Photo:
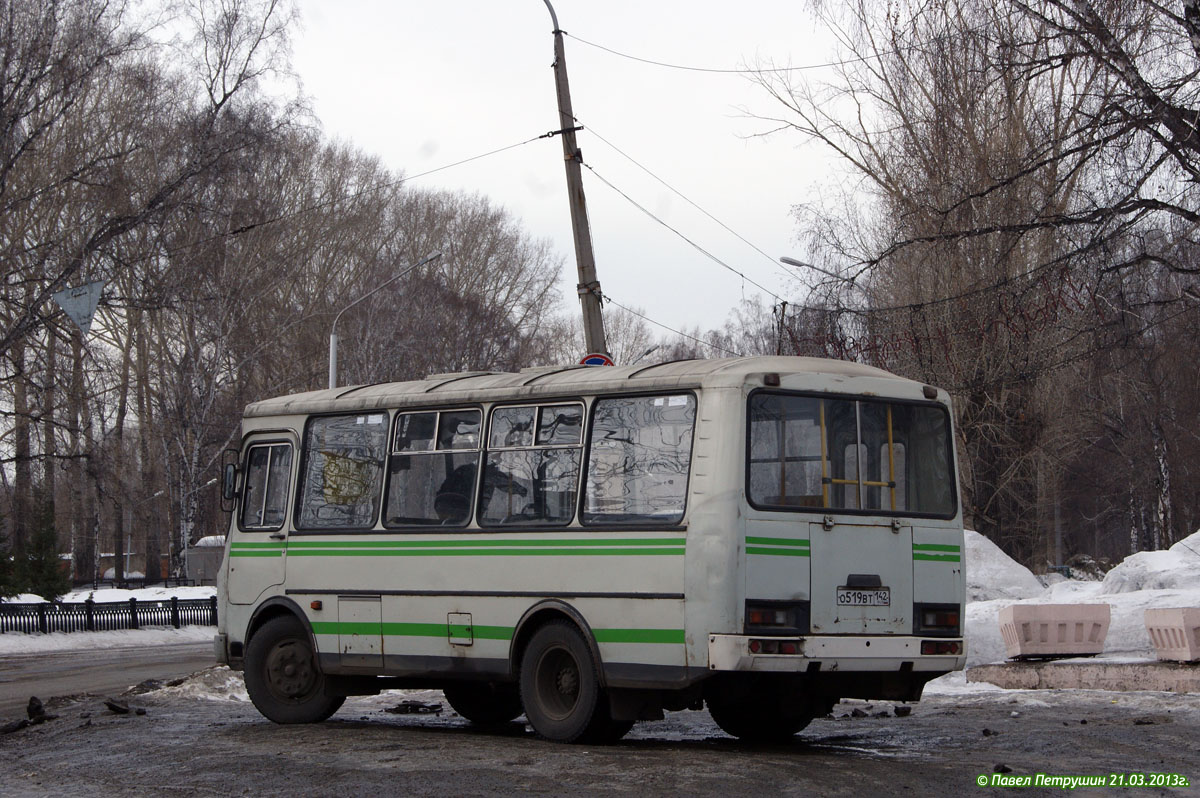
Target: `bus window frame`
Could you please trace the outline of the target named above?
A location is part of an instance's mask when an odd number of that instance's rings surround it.
[[[307,535],[326,535],[369,534],[377,531],[384,505],[388,464],[395,431],[394,419],[397,412],[396,408],[378,408],[376,409],[360,409],[348,412],[324,413],[311,413],[306,418],[299,442],[300,456],[298,460],[299,469],[296,475],[290,534]],[[363,526],[326,528],[302,527],[299,523],[303,495],[301,479],[307,470],[309,453],[306,446],[307,434],[314,420],[374,415],[379,414],[385,417],[384,425],[387,431],[385,439],[385,453],[380,468],[381,487],[376,495],[378,502],[369,525]]]
[[[660,531],[683,531],[687,529],[690,504],[689,498],[695,453],[696,431],[700,421],[700,398],[694,389],[673,389],[669,390],[604,393],[591,396],[586,422],[583,459],[580,470],[582,480],[587,475],[592,445],[592,434],[596,406],[603,400],[649,398],[677,396],[688,396],[692,399],[694,412],[683,496],[683,508],[678,521],[660,522],[645,519],[622,521],[584,522],[583,509],[585,499],[586,481],[580,486],[576,519],[581,528],[591,531],[624,530],[648,526]]]
[[[828,515],[832,514],[862,517],[888,517],[930,520],[952,520],[960,516],[960,504],[953,420],[948,408],[940,402],[916,400],[876,395],[832,393],[808,390],[772,389],[752,389],[743,402],[745,427],[744,472],[743,490],[747,504],[754,509],[765,512],[802,513],[812,515]],[[750,416],[750,406],[754,397],[761,394],[844,401],[848,401],[936,408],[941,411],[946,420],[946,451],[951,481],[951,495],[952,511],[948,514],[939,514],[915,512],[910,510],[868,509],[761,504],[754,501],[751,491],[751,474],[752,426]],[[862,446],[861,439],[856,441],[856,446]],[[822,458],[828,454],[823,451]]]
[[[383,532],[417,534],[467,532],[479,531],[471,528],[473,524],[477,526],[476,518],[480,489],[480,481],[484,462],[487,425],[490,411],[480,404],[391,408],[392,417],[387,457],[385,461],[383,487],[378,524]],[[458,524],[451,525],[411,523],[388,525],[384,517],[392,487],[390,477],[391,461],[394,456],[428,455],[465,453],[476,452],[479,456],[471,497],[471,508],[465,520]],[[480,428],[478,445],[473,449],[437,449],[443,413],[474,411],[480,412]],[[431,449],[412,451],[397,451],[395,447],[402,415],[433,413],[437,415]]]
[[[263,526],[247,526],[242,523],[246,488],[249,475],[249,454],[256,447],[286,445],[292,448],[292,463],[289,468],[290,472],[287,481],[287,490],[292,491],[295,477],[298,472],[299,448],[293,440],[286,437],[264,438],[250,437],[244,442],[240,457],[242,468],[242,481],[234,510],[234,517],[238,531],[242,533],[277,532],[288,526],[288,516],[287,509],[289,505],[285,497],[283,518],[278,526],[269,527]]]

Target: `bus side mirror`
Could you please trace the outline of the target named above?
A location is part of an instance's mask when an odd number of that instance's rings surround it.
[[[232,501],[236,498],[237,476],[237,466],[231,463],[226,465],[223,473],[222,494],[222,498],[226,501]]]

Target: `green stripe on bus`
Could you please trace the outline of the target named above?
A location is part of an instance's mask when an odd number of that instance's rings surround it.
[[[593,634],[598,643],[644,643],[667,644],[685,644],[685,631],[681,629],[593,629]]]
[[[364,635],[375,636],[447,638],[452,635],[456,637],[472,637],[476,639],[511,640],[515,630],[511,627],[478,625],[471,626],[440,623],[399,623],[314,621],[311,628],[315,634],[336,635]],[[598,643],[630,643],[681,644],[685,642],[684,629],[594,629],[593,633]]]
[[[231,550],[230,557],[282,557],[284,553],[282,548],[277,550]]]
[[[961,562],[960,556],[952,554],[927,554],[913,553],[913,560],[945,562]]]
[[[747,554],[777,556],[810,557],[810,552],[808,549],[774,548],[748,546],[746,550]]]
[[[232,549],[279,549],[286,544],[282,541],[275,541],[273,542],[234,542],[230,545]]]
[[[489,538],[438,540],[417,540],[351,541],[339,540],[305,541],[292,540],[288,542],[289,549],[348,548],[458,548],[469,547],[552,547],[643,546],[647,547],[662,546],[684,546],[685,538],[623,539],[582,538],[578,539],[495,539]]]
[[[961,550],[959,546],[938,544],[913,544],[914,551],[944,552],[959,553]]]
[[[300,549],[289,551],[291,557],[329,557],[458,556],[655,556],[684,554],[684,546],[668,548],[638,548],[632,549],[610,548],[549,548],[543,549],[507,548],[443,549],[439,548],[421,549],[345,549],[338,548],[320,549]]]
[[[748,544],[762,544],[780,546],[794,546],[807,548],[811,545],[809,539],[795,539],[785,538],[763,537],[747,536],[745,539]]]

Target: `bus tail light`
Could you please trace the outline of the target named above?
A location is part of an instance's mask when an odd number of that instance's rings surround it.
[[[914,604],[914,634],[925,636],[931,635],[936,636],[958,637],[961,633],[961,617],[960,606],[956,604],[919,604]]]
[[[809,601],[778,601],[749,599],[745,605],[745,630],[747,634],[792,636],[809,633]]]
[[[798,655],[802,653],[798,642],[791,640],[767,639],[751,639],[748,644],[749,650],[752,654]]]
[[[961,655],[963,651],[962,641],[956,640],[923,640],[921,643],[921,655]]]

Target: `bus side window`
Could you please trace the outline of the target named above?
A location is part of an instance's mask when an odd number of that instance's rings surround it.
[[[397,420],[397,432],[389,467],[387,502],[383,524],[388,527],[436,525],[462,527],[470,520],[478,467],[481,413],[478,409],[431,412],[401,413]]]
[[[481,489],[479,522],[483,526],[514,525],[566,525],[573,519],[578,487],[582,443],[583,407],[579,402],[549,405],[494,408],[492,413]]]
[[[690,395],[623,397],[597,400],[594,412],[582,520],[584,524],[641,523],[678,524],[684,517],[695,413],[695,398]]]
[[[282,527],[285,516],[288,486],[290,481],[290,472],[292,449],[290,443],[251,446],[246,455],[246,480],[242,498],[241,526],[245,529],[264,530],[276,530]]]
[[[379,412],[353,415],[311,417],[305,433],[297,525],[300,529],[367,529],[373,526],[380,502],[383,466],[387,448],[388,428],[386,413]]]

